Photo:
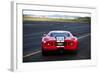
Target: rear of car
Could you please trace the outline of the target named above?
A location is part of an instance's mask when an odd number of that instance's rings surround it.
[[[60,51],[58,50],[63,51],[77,51],[78,47],[78,43],[77,38],[72,35],[69,31],[52,31],[50,32],[45,36],[42,38],[42,54],[45,54],[52,51]]]

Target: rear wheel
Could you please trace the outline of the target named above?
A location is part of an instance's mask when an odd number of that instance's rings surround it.
[[[79,50],[77,50],[79,49],[75,50],[74,49],[73,54],[77,54]]]
[[[72,54],[77,54],[78,52],[78,50],[76,50],[72,52],[74,53]]]
[[[44,56],[48,55],[48,52],[47,52],[42,49],[42,55]]]
[[[78,52],[78,50],[68,50],[66,51],[65,52],[65,53],[70,54],[77,54]]]

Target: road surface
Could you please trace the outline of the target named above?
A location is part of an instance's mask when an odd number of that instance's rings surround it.
[[[31,22],[26,21],[24,22],[23,23],[23,61],[24,63],[29,62],[34,62],[49,61],[54,61],[67,60],[65,61],[70,60],[80,60],[91,59],[91,25],[88,23],[81,23],[65,22],[56,22],[40,21],[41,22],[37,21]],[[43,33],[47,33],[52,30],[66,30],[71,32],[72,33],[76,34],[76,38],[77,36],[79,43],[79,47],[78,45],[79,50],[77,54],[62,54],[52,55],[46,56],[42,56],[41,49],[41,38],[43,35]]]

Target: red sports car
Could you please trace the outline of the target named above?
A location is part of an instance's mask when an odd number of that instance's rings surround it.
[[[56,51],[72,51],[77,52],[78,48],[78,41],[76,37],[72,35],[69,31],[60,31],[56,30],[58,31],[51,31],[47,34],[43,34],[45,35],[42,37],[42,46],[41,44],[42,48],[42,54],[45,55],[49,53],[47,52]]]

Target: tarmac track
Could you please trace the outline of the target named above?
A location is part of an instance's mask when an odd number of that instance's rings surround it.
[[[54,22],[40,21],[36,21],[32,22],[24,21],[23,24],[23,60],[24,64],[26,62],[34,62],[49,61],[53,61],[68,60],[78,60],[91,59],[91,25],[88,23],[77,23],[73,22],[75,23],[71,22]],[[79,50],[77,54],[59,54],[55,55],[43,56],[41,52],[41,38],[44,32],[45,33],[49,33],[47,32],[51,31],[54,30],[65,30],[70,31],[73,35],[73,33],[77,35],[76,37],[78,38],[79,44]]]

